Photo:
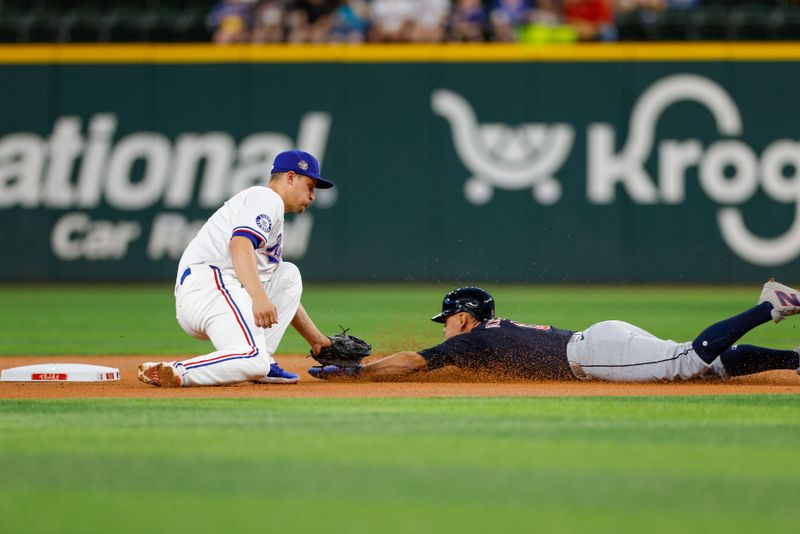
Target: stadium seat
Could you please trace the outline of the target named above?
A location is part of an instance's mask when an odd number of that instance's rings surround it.
[[[216,0],[83,0],[79,3],[72,0],[0,0],[0,42],[130,42],[161,41],[166,42],[183,41],[208,42],[211,34],[206,27],[206,18]]]
[[[78,8],[69,12],[60,19],[60,32],[66,41],[79,43],[96,42],[100,41],[103,28],[101,24],[102,14],[100,10],[82,8]]]
[[[782,0],[702,0],[700,5],[729,9],[733,7],[744,6],[773,6]]]
[[[65,37],[61,32],[59,12],[43,9],[39,9],[23,13],[17,20],[18,24],[18,30],[17,39],[19,42],[42,43],[63,41]]]
[[[17,42],[18,34],[17,19],[6,17],[0,15],[0,43],[12,43]]]
[[[617,27],[620,41],[640,41],[649,40],[649,36],[648,29],[642,23],[639,12],[631,10],[617,13],[615,16],[615,23]]]
[[[773,40],[786,41],[796,41],[800,40],[800,8],[788,8],[786,9],[777,10],[771,15],[772,23],[772,32],[769,38]]]
[[[0,12],[0,42],[5,43],[10,43],[18,41],[20,10],[10,7],[4,5],[2,10]]]
[[[108,41],[119,43],[131,43],[148,41],[148,34],[143,23],[148,20],[145,16],[144,12],[138,9],[126,6],[122,6],[114,9],[109,13],[105,22]]]
[[[751,5],[734,8],[730,14],[730,38],[734,40],[755,41],[766,40],[772,32],[770,25],[770,10],[764,6]]]
[[[180,38],[179,40],[183,42],[209,42],[211,39],[211,33],[206,22],[209,10],[202,8],[190,7],[182,11],[176,23],[176,31],[178,31]]]
[[[158,11],[153,20],[152,24],[149,28],[148,34],[151,41],[162,42],[210,42],[210,33],[206,25],[207,10],[200,8],[190,7],[182,10],[170,9],[163,9]]]
[[[202,1],[194,0],[161,0],[160,4],[162,8],[170,8],[182,11],[189,9],[201,9],[205,14],[209,13],[217,2],[217,0],[200,0]]]
[[[683,41],[687,39],[692,31],[693,27],[690,23],[690,20],[686,11],[682,9],[666,10],[659,14],[653,25],[653,35],[655,39],[663,41]]]
[[[169,9],[161,9],[152,13],[153,16],[152,23],[148,25],[148,35],[150,41],[159,42],[175,42],[181,40],[179,35],[178,24],[179,12],[171,8]]]
[[[729,20],[729,9],[724,7],[710,6],[703,6],[689,13],[688,17],[690,22],[694,29],[694,34],[692,37],[699,40],[712,41],[721,41],[728,40],[730,35]]]

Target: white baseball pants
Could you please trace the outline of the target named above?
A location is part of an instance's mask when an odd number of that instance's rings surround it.
[[[597,379],[618,382],[641,382],[685,380],[702,376],[720,374],[720,366],[707,364],[694,352],[691,342],[679,343],[669,340],[663,340],[640,328],[622,321],[605,321],[593,325],[584,331],[575,333],[567,346],[567,356],[574,374],[581,379]]]
[[[225,385],[260,378],[267,374],[280,341],[295,315],[299,305],[302,292],[302,282],[300,272],[294,264],[281,262],[265,287],[268,297],[277,310],[278,323],[267,329],[257,327],[253,319],[251,298],[236,278],[222,273],[217,267],[201,264],[191,265],[189,274],[176,287],[176,317],[182,328],[190,335],[199,339],[209,339],[217,350],[210,353],[174,363],[182,377],[185,386]]]

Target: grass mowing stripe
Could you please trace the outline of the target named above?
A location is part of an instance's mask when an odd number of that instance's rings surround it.
[[[616,533],[673,532],[795,532],[790,518],[771,515],[767,509],[762,515],[701,508],[702,503],[687,503],[689,513],[656,505],[645,507],[606,506],[601,502],[594,506],[578,508],[571,496],[561,496],[554,502],[541,506],[537,503],[485,505],[479,503],[466,506],[442,502],[355,502],[337,493],[315,501],[301,501],[268,489],[256,495],[216,495],[212,506],[199,506],[195,496],[173,496],[154,491],[122,493],[116,498],[101,497],[93,493],[76,492],[69,496],[53,491],[42,493],[46,509],[36,500],[39,494],[19,493],[26,502],[16,510],[29,518],[25,532],[135,532],[164,533],[187,532],[197,533],[286,531],[291,532],[355,533],[432,532],[440,533],[485,532],[612,532]],[[83,503],[89,512],[85,515],[73,514],[68,523],[57,513],[68,512],[76,500]],[[486,493],[480,488],[474,488],[477,496]],[[97,527],[101,523],[108,531]]]
[[[0,286],[0,299],[11,313],[0,314],[0,354],[201,354],[210,351],[210,344],[195,340],[184,334],[175,321],[172,288],[167,284],[130,286],[107,285],[24,287]],[[759,290],[757,284],[752,287],[556,286],[487,284],[486,288],[495,295],[498,315],[531,323],[548,324],[571,329],[582,329],[595,322],[611,319],[628,320],[660,336],[682,341],[692,339],[709,324],[740,312],[755,303]],[[305,286],[303,303],[323,332],[335,333],[340,323],[372,342],[378,354],[408,349],[418,350],[442,341],[441,326],[427,320],[436,312],[449,285],[310,285]],[[799,323],[790,319],[785,324],[765,326],[748,335],[745,342],[792,349],[797,345]],[[290,328],[279,349],[282,354],[308,352],[307,343]]]
[[[12,532],[59,531],[57,518],[44,514],[29,525],[21,514],[30,499],[47,497],[48,507],[77,526],[83,521],[73,506],[94,502],[110,522],[127,507],[146,507],[146,502],[168,503],[175,515],[161,513],[155,532],[214,532],[222,524],[235,531],[258,531],[252,517],[286,517],[294,531],[403,532],[486,532],[500,528],[575,531],[672,530],[683,524],[682,530],[793,531],[800,470],[793,458],[800,435],[800,399],[792,396],[491,399],[276,399],[3,401],[0,407],[0,513]],[[117,524],[120,532],[141,530],[142,522]],[[78,530],[100,530],[84,523]]]

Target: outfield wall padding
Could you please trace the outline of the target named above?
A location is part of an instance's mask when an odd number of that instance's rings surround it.
[[[297,263],[308,281],[445,281],[753,283],[771,275],[796,281],[800,260],[800,54],[764,60],[750,56],[658,59],[555,57],[501,61],[467,57],[449,59],[324,57],[299,60],[155,60],[144,54],[117,61],[42,59],[12,61],[6,48],[0,55],[0,238],[0,281],[169,280],[174,278],[178,256],[201,222],[237,190],[265,180],[273,156],[282,150],[298,147],[320,155],[324,175],[338,183],[336,190],[320,192],[314,207],[287,222],[284,258]]]

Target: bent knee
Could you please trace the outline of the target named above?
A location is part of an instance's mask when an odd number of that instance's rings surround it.
[[[303,277],[300,273],[300,269],[298,269],[296,264],[285,261],[280,263],[284,270],[284,275],[286,279],[295,284],[297,284],[301,287],[303,287]]]
[[[303,284],[302,283],[302,277],[298,267],[293,263],[282,261],[274,274],[275,279],[282,291],[289,290],[295,291],[302,295]]]
[[[280,276],[288,280],[297,281],[298,283],[302,283],[302,279],[301,274],[298,267],[294,264],[290,262],[282,261],[278,268],[276,272],[280,272]]]
[[[692,342],[692,348],[697,355],[704,361],[710,364],[719,354],[718,349],[714,346],[706,341],[701,339],[699,337]]]

